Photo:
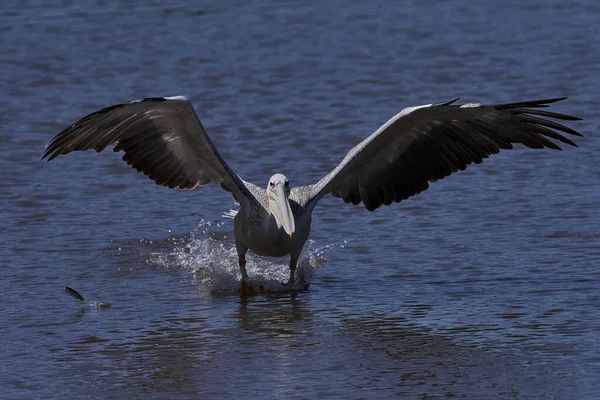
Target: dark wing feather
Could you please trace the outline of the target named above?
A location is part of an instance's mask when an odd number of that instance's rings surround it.
[[[538,110],[564,98],[551,99],[485,106],[477,104],[452,105],[456,100],[418,107],[407,108],[392,118],[370,136],[351,150],[336,168],[311,188],[311,203],[312,207],[325,193],[331,193],[349,203],[358,204],[362,201],[366,208],[371,211],[383,205],[404,200],[427,189],[429,184],[465,168],[472,163],[480,163],[491,154],[496,154],[502,149],[511,149],[514,143],[520,143],[531,148],[561,148],[548,138],[573,146],[577,145],[559,132],[581,136],[577,131],[558,123],[545,119],[580,120],[568,115]]]
[[[183,96],[171,97],[147,98],[104,108],[84,117],[58,134],[46,147],[42,159],[46,158],[50,161],[56,157],[73,151],[94,149],[99,153],[112,144],[114,151],[124,151],[123,160],[159,184],[172,188],[190,189],[213,182],[219,184],[225,189],[233,193],[238,199],[246,197],[248,193],[243,181],[232,171],[221,157],[207,134],[190,102]]]

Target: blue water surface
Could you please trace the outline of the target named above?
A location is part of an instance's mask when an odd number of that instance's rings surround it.
[[[445,398],[600,399],[600,116],[600,3],[596,1],[341,1],[101,1],[7,1],[0,10],[0,127],[2,186],[0,216],[0,398],[275,398],[298,399]],[[569,125],[586,135],[564,151],[517,149],[503,153],[437,183],[418,196],[372,213],[326,196],[315,210],[312,234],[300,264],[311,284],[309,292],[240,297],[235,291],[238,279],[232,220],[220,216],[234,205],[229,194],[214,186],[180,192],[157,186],[122,162],[117,153],[73,153],[47,164],[39,160],[46,143],[65,126],[102,107],[145,96],[187,95],[225,160],[245,179],[263,186],[274,172],[284,173],[294,186],[314,183],[336,166],[348,150],[402,108],[463,97],[460,101],[498,103],[569,95],[552,109],[585,118]],[[286,279],[288,260],[249,256],[249,272],[258,279]],[[108,310],[75,300],[63,290],[70,285],[88,299],[112,303]]]

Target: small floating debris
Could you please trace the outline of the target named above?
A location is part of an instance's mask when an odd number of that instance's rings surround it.
[[[69,295],[81,301],[85,301],[83,297],[76,291],[73,289],[69,287],[65,287],[65,289]]]
[[[92,308],[101,309],[110,308],[112,304],[104,302],[100,302],[89,300],[86,301],[80,293],[73,289],[67,286],[65,286],[65,291],[71,296],[80,301],[85,302],[88,306]]]

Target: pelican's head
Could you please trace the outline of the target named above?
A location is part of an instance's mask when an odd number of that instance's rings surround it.
[[[274,216],[279,226],[283,227],[285,231],[291,238],[295,230],[295,223],[289,200],[290,193],[289,182],[285,176],[281,174],[275,174],[270,179],[267,188],[267,192],[269,203],[269,207],[271,212]]]

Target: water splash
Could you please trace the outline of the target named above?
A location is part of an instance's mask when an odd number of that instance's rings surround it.
[[[234,292],[240,289],[241,275],[239,271],[237,255],[231,222],[219,221],[215,222],[207,221],[202,219],[195,230],[191,232],[189,236],[177,238],[172,237],[161,243],[165,249],[159,252],[149,253],[146,263],[159,268],[182,268],[191,272],[193,281],[210,292]],[[290,289],[281,284],[289,278],[289,257],[274,258],[257,256],[248,251],[246,268],[252,285],[265,288],[269,291],[285,291]],[[324,254],[332,245],[317,246],[313,240],[308,240],[300,257],[296,274],[296,278],[309,282],[316,269],[326,264]],[[144,244],[159,245],[158,241],[151,241],[145,240]]]

